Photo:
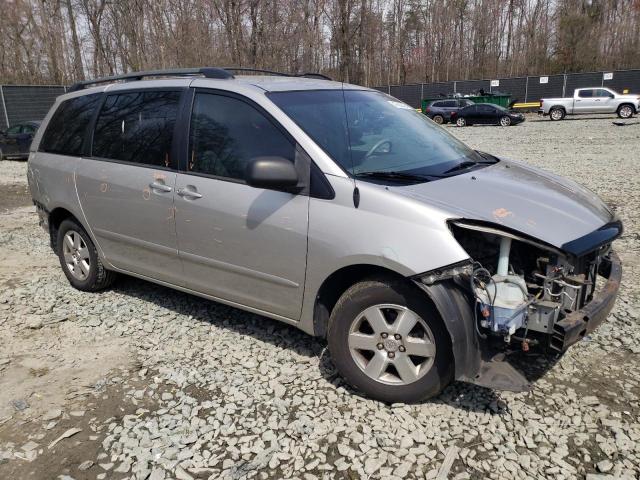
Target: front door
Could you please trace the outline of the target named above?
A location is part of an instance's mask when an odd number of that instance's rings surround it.
[[[593,113],[598,111],[598,103],[595,96],[596,89],[582,89],[578,91],[578,97],[574,99],[574,113]]]
[[[228,301],[295,320],[300,317],[306,266],[308,211],[308,195],[250,187],[244,182],[246,164],[255,157],[272,156],[284,157],[295,163],[300,175],[308,179],[309,165],[305,155],[297,149],[294,141],[261,109],[247,100],[233,94],[196,92],[193,104],[187,164],[178,176],[176,184],[176,222],[179,248],[188,288]]]
[[[182,267],[178,256],[173,201],[177,169],[173,168],[172,141],[182,91],[166,91],[148,90],[108,95],[96,121],[91,157],[80,159],[76,180],[80,202],[93,233],[109,262],[123,270],[179,285],[183,283]]]

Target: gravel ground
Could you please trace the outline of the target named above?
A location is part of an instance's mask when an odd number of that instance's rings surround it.
[[[624,264],[624,277],[617,305],[605,325],[556,361],[534,356],[520,358],[520,366],[538,379],[532,392],[518,394],[493,391],[455,382],[439,398],[417,405],[387,405],[357,396],[336,374],[322,342],[283,324],[138,280],[122,277],[113,289],[97,294],[77,292],[68,285],[38,223],[33,208],[8,206],[7,195],[0,198],[0,362],[0,478],[130,479],[197,478],[337,478],[449,478],[453,479],[510,478],[638,478],[640,471],[640,270],[638,223],[640,219],[640,180],[637,174],[639,126],[615,127],[609,118],[567,120],[556,124],[531,117],[522,125],[509,128],[492,127],[446,128],[475,148],[521,160],[572,178],[590,187],[616,208],[626,225],[626,234],[616,245]],[[1,162],[0,185],[25,186],[25,163]]]

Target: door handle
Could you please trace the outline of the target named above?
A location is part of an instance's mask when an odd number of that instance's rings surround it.
[[[176,193],[180,196],[189,198],[196,199],[202,198],[202,195],[197,192],[197,191],[187,188],[179,188]]]
[[[149,184],[149,187],[154,190],[158,190],[162,192],[170,192],[172,191],[172,187],[162,183],[153,182]]]

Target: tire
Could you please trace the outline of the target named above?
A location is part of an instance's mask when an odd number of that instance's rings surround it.
[[[456,119],[456,126],[461,127],[465,127],[467,124],[466,120],[464,117],[460,117]]]
[[[549,116],[552,121],[558,121],[563,120],[566,114],[565,110],[563,108],[557,107],[552,107],[549,112]]]
[[[441,115],[434,115],[432,119],[434,122],[440,125],[442,125],[444,122],[444,117]]]
[[[502,116],[499,121],[500,126],[506,127],[511,126],[511,118],[505,115],[506,116]]]
[[[397,402],[410,403],[420,401],[438,395],[454,378],[454,365],[450,338],[436,309],[424,293],[404,281],[385,277],[375,277],[351,286],[339,299],[330,316],[328,331],[328,344],[332,359],[337,369],[346,381],[369,397],[385,402],[393,403]],[[361,350],[355,345],[363,345]],[[409,351],[415,354],[410,356]]]
[[[632,106],[628,104],[623,104],[618,107],[617,112],[618,117],[622,119],[627,119],[632,117],[635,112],[633,106]]]
[[[100,259],[96,247],[84,229],[75,221],[71,219],[66,219],[59,225],[56,241],[56,249],[62,269],[72,286],[79,290],[92,292],[106,288],[112,284],[116,277],[116,273],[106,269]]]

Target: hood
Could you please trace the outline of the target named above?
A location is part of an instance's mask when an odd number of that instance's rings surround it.
[[[453,177],[420,184],[391,188],[395,192],[436,207],[450,214],[452,218],[484,221],[503,226],[530,236],[559,248],[564,244],[590,233],[611,221],[613,217],[612,212],[594,193],[572,181],[516,162],[502,160],[496,164]]]

